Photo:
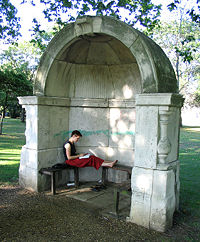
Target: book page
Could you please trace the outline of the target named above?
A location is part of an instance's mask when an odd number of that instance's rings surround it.
[[[90,156],[90,154],[86,154],[86,155],[79,157],[79,159],[89,158]]]

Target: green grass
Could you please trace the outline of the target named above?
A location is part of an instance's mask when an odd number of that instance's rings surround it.
[[[25,123],[23,123],[18,119],[14,119],[6,118],[5,120],[4,118],[3,129],[3,133],[0,137],[0,185],[16,183],[18,180],[18,172],[20,160],[20,156],[21,148],[25,143],[25,134],[24,136],[25,128]]]
[[[179,152],[180,168],[180,180],[181,184],[180,195],[180,208],[185,216],[181,216],[181,220],[189,225],[194,228],[200,229],[200,127],[185,127],[181,128],[180,139],[180,148]]]

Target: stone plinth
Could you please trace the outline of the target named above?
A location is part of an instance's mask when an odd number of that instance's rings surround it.
[[[135,160],[132,175],[132,201],[130,215],[128,219],[130,221],[148,228],[154,229],[160,231],[164,231],[172,226],[173,212],[179,208],[179,168],[178,153],[179,129],[180,111],[183,101],[182,97],[177,94],[159,94],[141,94],[137,96],[136,103],[136,124],[135,147]]]

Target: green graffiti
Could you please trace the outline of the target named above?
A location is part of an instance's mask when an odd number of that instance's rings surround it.
[[[107,136],[108,137],[112,136],[113,135],[129,135],[134,136],[135,134],[135,132],[133,131],[119,132],[115,132],[108,130],[99,130],[93,131],[81,130],[80,128],[79,132],[80,131],[82,135],[87,137],[88,136],[94,135],[98,135],[102,134]],[[71,135],[72,131],[62,131],[58,133],[53,136],[62,136],[63,138],[65,137],[69,137]]]

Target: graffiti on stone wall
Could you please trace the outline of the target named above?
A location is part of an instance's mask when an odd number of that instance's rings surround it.
[[[110,137],[114,135],[129,135],[134,136],[135,134],[135,132],[134,131],[130,131],[120,132],[118,131],[114,132],[110,130],[97,130],[93,131],[87,130],[83,130],[79,129],[79,130],[83,136],[88,137],[86,136],[97,135],[103,135],[101,134],[108,136],[106,137]],[[67,137],[71,136],[72,130],[68,131],[62,131],[54,135],[55,136],[60,136],[64,138]]]

